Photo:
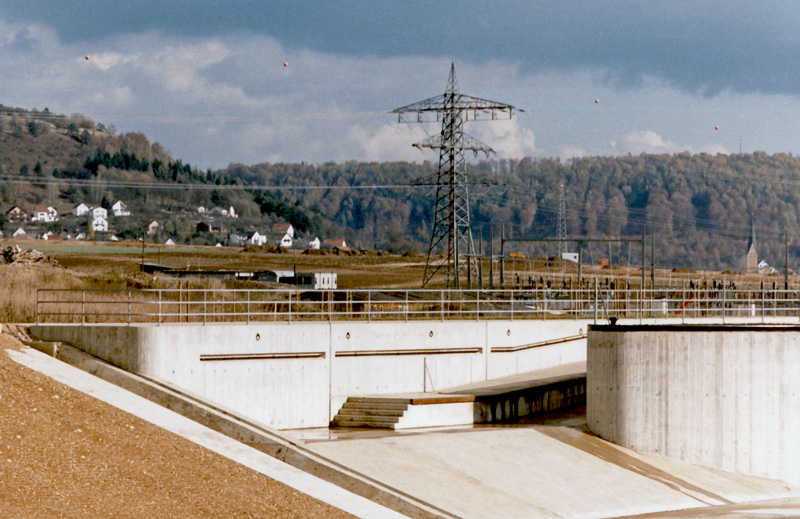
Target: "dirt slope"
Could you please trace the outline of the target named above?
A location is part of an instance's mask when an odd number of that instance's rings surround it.
[[[0,508],[3,517],[114,518],[168,517],[173,518],[223,517],[228,518],[292,518],[305,517],[343,518],[351,516],[186,440],[17,364],[10,359],[5,350],[23,348],[22,344],[7,334],[0,334]]]

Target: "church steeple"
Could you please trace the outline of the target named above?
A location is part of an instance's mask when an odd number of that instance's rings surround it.
[[[753,215],[751,213],[751,236],[746,257],[746,261],[747,273],[757,273],[758,271],[757,247],[754,219]]]

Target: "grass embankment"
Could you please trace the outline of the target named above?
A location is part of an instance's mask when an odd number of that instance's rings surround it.
[[[329,250],[307,255],[295,250],[281,253],[255,248],[245,250],[225,247],[153,247],[150,243],[142,256],[141,244],[131,243],[108,244],[88,242],[19,242],[20,247],[44,251],[59,265],[38,264],[34,266],[0,265],[0,322],[34,322],[37,316],[37,289],[102,289],[106,290],[266,288],[265,285],[234,281],[223,281],[198,278],[171,278],[140,273],[140,262],[157,263],[175,268],[249,271],[258,270],[296,270],[300,272],[336,272],[340,289],[386,288],[401,289],[420,289],[426,258],[422,255],[393,255],[385,253],[368,252],[338,254]],[[577,287],[577,265],[557,260],[518,259],[505,261],[506,288],[521,288],[528,286]],[[760,276],[739,273],[657,269],[654,275],[657,287],[689,288],[725,282],[726,286],[759,291],[782,287],[782,276]],[[642,269],[634,267],[604,267],[584,265],[582,271],[584,289],[592,289],[596,278],[601,288],[609,288],[612,280],[617,288],[639,289]],[[178,294],[178,313],[205,310],[205,296]],[[127,293],[110,293],[107,298],[115,303],[121,313],[152,312],[152,304],[129,309]],[[50,304],[45,311],[77,313],[81,306]],[[213,296],[215,303],[235,303],[236,295],[220,294]],[[438,289],[445,283],[439,275],[427,288]],[[489,263],[484,261],[484,285],[488,287]],[[102,304],[98,303],[85,310],[102,314]],[[495,286],[499,287],[499,264],[494,263]],[[645,271],[645,287],[651,286],[651,271]],[[797,287],[797,275],[789,278],[791,288]],[[173,311],[173,307],[161,307],[161,311]]]
[[[400,256],[378,253],[337,254],[332,252],[309,254],[294,252],[275,253],[267,250],[202,247],[147,247],[143,258],[140,244],[64,243],[41,243],[28,241],[18,243],[23,249],[35,249],[46,253],[58,266],[45,263],[34,265],[0,265],[0,322],[34,323],[38,311],[51,314],[47,318],[48,322],[68,321],[68,317],[51,315],[60,312],[75,314],[84,310],[89,313],[153,313],[156,307],[151,304],[127,305],[127,290],[148,289],[221,289],[266,288],[266,285],[235,281],[223,281],[193,277],[175,278],[145,274],[140,271],[140,262],[157,263],[176,268],[211,270],[215,269],[244,271],[263,270],[296,270],[300,272],[337,272],[339,288],[363,288],[378,287],[419,288],[425,257]],[[100,295],[92,294],[91,299],[99,299],[106,303],[81,304],[81,295],[55,294],[42,294],[41,300],[63,300],[77,297],[77,302],[48,304],[37,310],[37,292],[41,289],[86,289],[111,291]],[[204,311],[203,296],[195,294],[173,295],[180,300],[158,308],[163,312],[187,313]],[[218,303],[236,300],[236,295],[217,294],[212,298]],[[137,299],[158,301],[159,295],[148,295]],[[253,306],[254,311],[267,311],[266,307]]]
[[[50,265],[38,265],[34,266],[0,266],[0,322],[11,323],[30,323],[36,321],[37,305],[37,294],[40,289],[90,289],[113,290],[138,289],[217,289],[224,288],[224,284],[217,280],[208,280],[192,278],[183,279],[159,278],[136,272],[132,273],[122,273],[114,269],[86,273]],[[124,292],[116,294],[112,292],[106,298],[122,301],[127,297]],[[59,307],[55,305],[48,305],[47,312],[59,312]],[[61,311],[76,311],[66,305],[61,305]]]

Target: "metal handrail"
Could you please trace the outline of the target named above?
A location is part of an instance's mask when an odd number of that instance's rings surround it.
[[[800,319],[800,302],[797,291],[776,289],[770,290],[661,288],[653,290],[601,288],[595,286],[584,289],[552,288],[487,290],[395,290],[383,289],[306,291],[291,289],[45,289],[37,290],[36,323],[156,323],[272,322],[366,320],[411,320],[572,319],[604,319],[609,318],[644,319],[668,317],[682,319],[747,317],[764,321],[776,317]]]

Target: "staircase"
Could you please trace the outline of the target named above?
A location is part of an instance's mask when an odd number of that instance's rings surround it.
[[[393,396],[371,396],[349,397],[331,422],[329,427],[340,428],[364,428],[396,430],[429,427],[461,425],[472,425],[474,416],[475,397],[471,395],[443,394],[427,393],[429,394],[408,394]]]
[[[373,428],[394,430],[411,403],[411,399],[370,397],[349,397],[331,422],[330,427],[349,428]]]

